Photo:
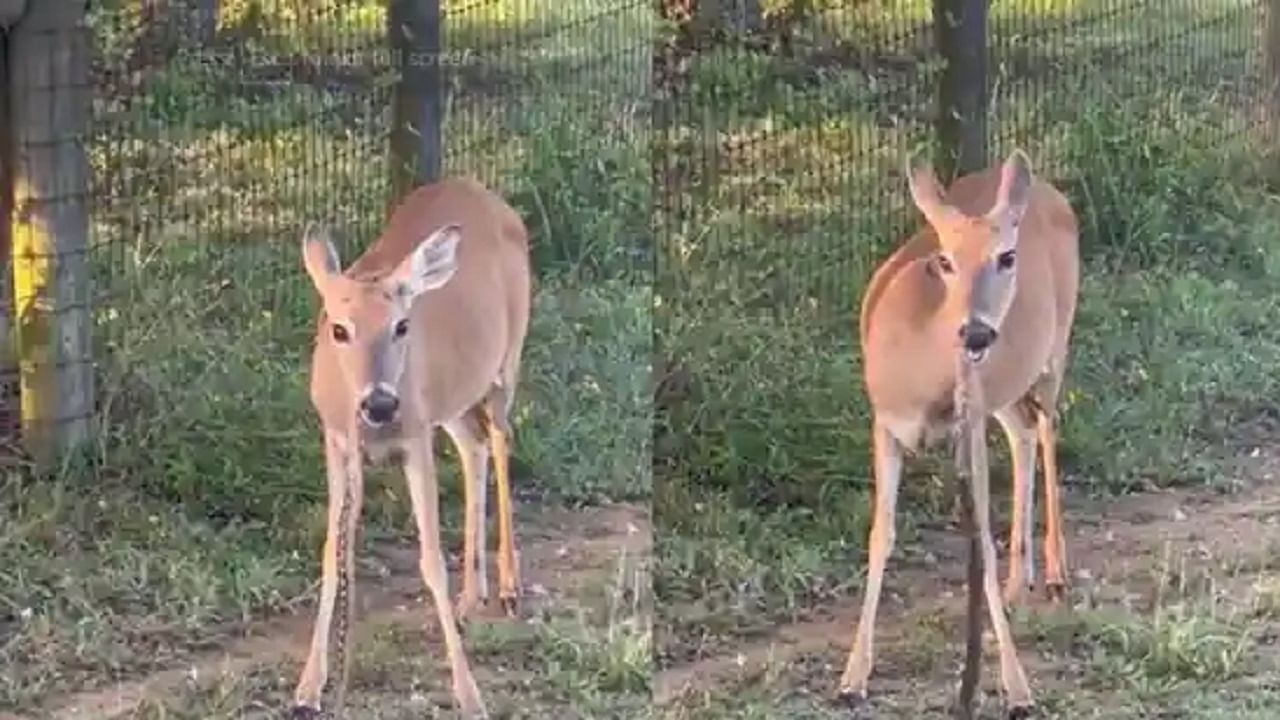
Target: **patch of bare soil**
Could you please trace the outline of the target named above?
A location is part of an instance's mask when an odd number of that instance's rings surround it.
[[[1233,492],[1201,488],[1154,492],[1098,500],[1067,493],[1065,500],[1069,561],[1073,577],[1069,603],[1076,608],[1140,608],[1151,603],[1153,591],[1172,576],[1190,577],[1196,567],[1211,569],[1222,584],[1246,583],[1259,572],[1280,566],[1280,456],[1256,453],[1246,461],[1247,477]],[[910,718],[943,711],[959,677],[965,597],[964,574],[967,547],[958,530],[923,529],[915,548],[900,542],[888,568],[876,630],[876,667],[872,679],[875,696],[910,695]],[[716,693],[717,689],[749,686],[780,666],[793,664],[803,693],[833,695],[858,622],[861,596],[857,595],[818,611],[803,622],[778,625],[763,638],[752,638],[733,649],[664,668],[655,680],[655,703],[670,708],[684,700]],[[1052,666],[1056,660],[1032,651],[1030,640],[1020,640],[1021,655],[1034,686],[1053,687],[1072,674],[1065,668]],[[997,688],[994,647],[989,637],[984,656],[984,686],[994,695]],[[1039,590],[1025,601],[1030,610],[1050,609]],[[1002,579],[1007,565],[1002,553],[1000,569]],[[1229,597],[1234,591],[1229,587],[1218,588]],[[992,507],[996,515],[1007,508]]]
[[[563,597],[577,596],[585,584],[596,582],[617,564],[620,552],[633,557],[645,557],[651,550],[650,521],[647,508],[620,504],[575,511],[550,509],[534,518],[516,520],[524,591],[522,614],[536,613],[541,606]],[[220,646],[193,659],[190,663],[105,689],[82,693],[51,703],[35,717],[0,716],[4,720],[114,720],[127,716],[146,700],[167,697],[193,678],[247,672],[252,666],[303,660],[314,620],[310,608],[296,614],[268,619],[241,631]],[[377,571],[362,571],[356,594],[362,625],[422,627],[433,615],[417,572],[416,549],[398,545],[377,547],[372,564]]]

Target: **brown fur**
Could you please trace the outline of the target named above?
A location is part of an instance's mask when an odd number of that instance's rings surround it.
[[[434,424],[460,415],[480,398],[511,356],[518,355],[526,329],[530,298],[527,233],[523,222],[505,202],[471,178],[457,178],[419,188],[409,195],[393,214],[381,236],[343,272],[349,279],[367,281],[384,278],[416,247],[426,229],[462,222],[466,239],[458,247],[458,272],[447,284],[420,297],[414,306],[414,324],[430,330],[412,337],[424,369],[422,380],[424,422]],[[355,415],[354,396],[332,392],[333,384],[326,382],[335,368],[323,330],[328,310],[352,305],[360,299],[360,291],[355,287],[328,298],[317,319],[317,339],[312,366],[311,397],[319,415],[336,425]],[[449,352],[432,352],[433,348],[449,348]]]
[[[929,172],[912,173],[912,195],[928,222],[878,266],[864,293],[859,322],[864,384],[872,407],[876,492],[863,611],[840,688],[843,695],[864,698],[873,660],[874,625],[886,562],[893,546],[896,499],[905,454],[957,430],[957,372],[963,367],[977,383],[960,395],[980,400],[980,407],[968,407],[982,417],[993,414],[1005,429],[1014,457],[1014,516],[1006,601],[1015,602],[1033,570],[1028,553],[1037,443],[1045,456],[1046,586],[1053,594],[1065,585],[1065,543],[1062,532],[1056,464],[1056,402],[1066,364],[1079,287],[1077,220],[1064,195],[1030,173],[1025,156],[1018,151],[1001,165],[961,178],[943,196]],[[1031,707],[1031,694],[1013,644],[998,587],[989,522],[988,484],[984,469],[969,474],[976,536],[982,556],[982,585],[969,591],[985,595],[1000,649],[1001,677],[1014,716]],[[967,360],[959,339],[962,327],[972,328],[978,320],[998,333],[992,343]],[[1003,255],[1013,258],[1014,273],[998,269]],[[1020,217],[1016,236],[1005,232]]]
[[[488,464],[492,458],[498,499],[498,564],[501,601],[514,614],[519,587],[508,471],[509,418],[530,311],[531,289],[527,231],[519,216],[498,196],[471,179],[455,178],[418,188],[403,199],[377,240],[341,274],[327,238],[309,233],[304,243],[304,262],[321,297],[311,367],[311,400],[324,428],[330,504],[328,533],[323,555],[321,597],[309,655],[295,692],[295,717],[314,716],[327,675],[328,634],[336,615],[337,651],[340,657],[339,711],[350,654],[346,642],[354,582],[353,554],[360,513],[364,455],[377,460],[389,451],[400,449],[419,537],[421,574],[436,607],[451,667],[454,695],[464,718],[487,718],[455,623],[485,599],[484,510]],[[448,581],[441,549],[432,434],[442,427],[452,439],[462,462],[466,508],[462,590],[456,603],[447,596]],[[393,421],[361,421],[360,402],[370,388],[386,386],[399,401]],[[341,344],[333,335],[341,328],[349,334]]]
[[[927,224],[878,267],[865,291],[860,318],[860,334],[866,390],[878,412],[924,421],[918,409],[929,407],[950,407],[955,383],[955,366],[951,354],[937,351],[954,341],[954,330],[959,321],[940,323],[945,291],[941,280],[927,271],[926,260],[940,248],[937,230]],[[1038,178],[1034,183],[1018,246],[1018,290],[998,341],[979,369],[989,407],[1002,408],[1020,399],[1049,365],[1065,362],[1078,291],[1077,227],[1075,216],[1063,194]],[[991,208],[1000,177],[998,166],[958,179],[948,191],[946,201],[969,215],[979,215]],[[898,438],[912,449],[911,437]],[[910,358],[910,370],[904,371],[903,360]],[[922,425],[917,439],[923,439],[927,428]]]

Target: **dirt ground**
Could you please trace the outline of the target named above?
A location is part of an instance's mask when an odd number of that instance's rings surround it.
[[[1012,615],[1017,644],[1038,702],[1038,716],[1069,718],[1280,718],[1280,582],[1280,483],[1280,462],[1257,451],[1248,459],[1248,478],[1231,491],[1200,489],[1145,493],[1106,501],[1067,495],[1069,559],[1074,577],[1068,605],[1052,606],[1039,591]],[[898,549],[890,563],[878,624],[870,703],[853,711],[832,700],[859,617],[860,596],[818,611],[800,623],[777,625],[767,637],[660,671],[655,684],[656,701],[668,718],[948,718],[961,667],[965,545],[957,531],[941,527],[923,530],[921,542]],[[994,641],[987,628],[980,717],[1002,717]]]
[[[647,580],[651,541],[647,508],[616,504],[579,511],[555,510],[522,520],[520,553],[526,594],[518,621],[490,614],[466,626],[473,671],[494,717],[597,717],[591,710],[647,706],[649,688],[614,682],[615,676],[593,676],[574,664],[578,656],[588,662],[615,651],[627,652],[627,642],[648,644]],[[151,718],[282,718],[308,643],[313,617],[309,607],[298,614],[274,618],[258,624],[184,666],[51,702],[32,716],[2,715],[0,720],[117,720]],[[433,614],[417,574],[413,547],[379,546],[373,558],[363,558],[357,592],[360,613],[347,716],[352,718],[451,717],[448,671]],[[555,663],[557,677],[539,678],[539,668]]]
[[[854,712],[830,701],[858,617],[858,596],[733,647],[661,670],[650,687],[647,584],[652,541],[647,508],[618,504],[589,510],[547,512],[522,523],[522,559],[527,596],[520,621],[489,617],[466,628],[477,677],[495,718],[946,718],[960,668],[964,546],[956,531],[942,526],[924,529],[919,542],[899,550],[890,564],[877,634],[877,658],[870,705]],[[1101,500],[1070,494],[1067,502],[1073,582],[1068,606],[1051,606],[1039,594],[1012,614],[1020,652],[1037,696],[1040,718],[1270,718],[1280,711],[1280,487],[1280,460],[1258,451],[1243,480],[1229,490],[1197,488]],[[261,622],[186,666],[52,702],[38,713],[1,720],[92,720],[277,717],[288,702],[312,621],[310,610]],[[409,547],[384,546],[362,565],[359,643],[347,717],[362,718],[450,717],[447,671]],[[981,717],[1001,717],[993,641],[987,637]]]

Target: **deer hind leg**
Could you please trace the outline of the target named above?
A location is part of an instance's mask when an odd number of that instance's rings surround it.
[[[994,414],[1004,430],[1010,447],[1013,491],[1009,549],[1009,566],[1004,593],[1004,601],[1008,604],[1016,604],[1024,600],[1024,592],[1035,586],[1034,534],[1035,518],[1034,510],[1037,439],[1034,411],[1025,403],[1019,402]]]
[[[462,588],[456,600],[456,609],[459,619],[464,620],[472,616],[489,598],[485,529],[488,482],[489,448],[486,442],[484,426],[485,420],[476,411],[469,411],[461,417],[442,425],[457,450],[462,474],[465,508],[462,571]]]
[[[1034,416],[1044,473],[1044,589],[1050,600],[1059,601],[1065,596],[1068,578],[1068,561],[1062,512],[1060,480],[1057,461],[1057,403],[1062,381],[1063,361],[1058,360],[1040,378],[1032,393]]]
[[[339,609],[338,645],[341,673],[336,710],[340,710],[343,703],[349,659],[347,639],[354,611],[354,558],[356,533],[362,505],[362,459],[356,449],[350,448],[342,438],[327,432],[324,443],[328,492],[328,519],[326,539],[322,554],[322,574],[319,602],[308,656],[295,690],[295,701],[290,716],[294,718],[313,718],[319,715],[321,698],[328,675],[329,644],[335,609]]]
[[[510,440],[512,433],[508,417],[512,401],[510,386],[494,385],[485,401],[490,449],[494,465],[497,494],[498,548],[498,569],[499,597],[506,614],[515,616],[519,613],[520,584],[518,556],[514,531],[514,513],[509,471]]]
[[[448,591],[447,570],[440,542],[438,490],[430,435],[424,432],[421,437],[410,438],[405,444],[404,469],[419,535],[420,553],[420,569],[424,583],[433,600],[444,639],[453,682],[453,695],[464,718],[471,720],[488,717],[470,669]]]
[[[893,547],[895,536],[895,507],[902,469],[904,448],[881,424],[876,423],[873,428],[874,462],[874,513],[869,538],[868,569],[862,610],[852,646],[838,690],[839,696],[847,702],[858,702],[867,698],[867,687],[874,660],[874,629],[885,568]]]
[[[1045,590],[1050,599],[1057,601],[1065,596],[1067,585],[1067,553],[1062,514],[1058,468],[1056,458],[1056,444],[1057,436],[1055,412],[1042,410],[1037,417],[1037,427],[1044,467],[1045,481],[1045,537],[1044,542]]]
[[[1005,610],[1000,595],[996,551],[991,532],[989,478],[987,473],[975,471],[971,475],[971,491],[973,495],[975,516],[974,523],[978,531],[983,559],[983,584],[990,617],[997,642],[1000,659],[1001,681],[1005,692],[1011,718],[1027,717],[1033,704],[1030,688],[1018,656]],[[985,438],[978,437],[971,448],[973,452],[981,455],[981,461],[974,465],[987,468]]]

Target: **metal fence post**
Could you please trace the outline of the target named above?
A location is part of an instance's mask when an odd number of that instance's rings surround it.
[[[90,107],[90,93],[85,0],[44,0],[33,4],[9,34],[9,103],[12,122],[7,140],[11,154],[12,211],[6,221],[11,223],[13,285],[23,441],[36,464],[46,470],[89,440],[93,410],[93,369],[90,357],[91,325],[87,242],[88,228],[87,203],[88,171],[84,142]]]
[[[1268,142],[1274,146],[1280,141],[1280,0],[1265,0],[1264,9],[1264,32],[1263,39],[1265,59],[1264,81],[1265,115],[1265,125]]]
[[[949,179],[956,175],[977,171],[987,165],[988,55],[987,28],[988,0],[934,0],[933,15],[937,48],[945,63],[939,86],[939,110],[937,130],[940,145],[939,172],[942,178]]]
[[[400,72],[393,99],[393,126],[391,130],[392,205],[413,188],[439,178],[442,170],[442,139],[443,103],[441,61],[441,30],[442,18],[439,0],[391,0],[388,15],[388,39]]]

